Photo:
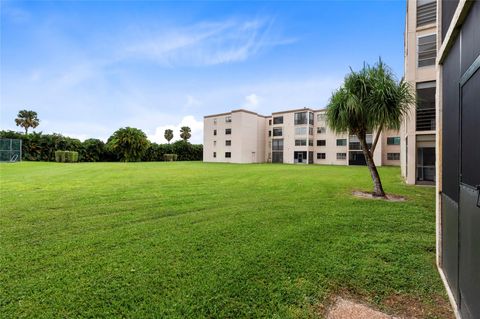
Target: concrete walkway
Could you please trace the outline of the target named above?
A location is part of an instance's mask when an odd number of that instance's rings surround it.
[[[398,317],[394,317],[375,310],[365,305],[348,300],[338,297],[327,313],[327,319],[401,319]]]

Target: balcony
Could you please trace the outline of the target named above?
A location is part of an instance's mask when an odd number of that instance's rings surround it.
[[[428,131],[435,130],[436,126],[435,121],[435,112],[436,114],[435,108],[417,108],[416,113],[416,131]]]

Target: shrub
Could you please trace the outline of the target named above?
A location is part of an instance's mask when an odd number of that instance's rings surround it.
[[[57,150],[56,152],[55,150],[55,161],[58,162],[65,162],[66,158],[65,153],[66,153],[65,151],[61,151]]]
[[[165,154],[163,155],[164,161],[177,161],[178,155],[176,154]]]
[[[82,144],[82,151],[80,155],[82,161],[91,162],[105,161],[108,157],[104,142],[98,139],[86,139]]]
[[[65,161],[71,163],[79,162],[78,161],[78,152],[74,151],[66,151],[65,154]]]
[[[79,158],[78,152],[74,151],[55,151],[55,161],[65,163],[65,162],[72,163],[78,162]]]

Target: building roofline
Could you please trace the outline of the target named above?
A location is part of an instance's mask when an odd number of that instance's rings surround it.
[[[231,115],[231,112],[224,112],[226,113],[221,113],[209,115],[205,115],[204,118],[216,117],[218,116]]]
[[[302,111],[309,111],[316,112],[325,111],[326,109],[327,108],[319,109],[314,109],[306,107],[303,108],[286,110],[284,111],[272,112],[272,114],[270,115],[262,115],[255,112],[244,109],[235,109],[229,112],[220,113],[216,114],[209,115],[205,115],[204,118],[208,118],[215,117],[231,115],[232,113],[241,112],[247,113],[261,117],[265,118],[269,118],[275,115],[280,114],[295,112]]]
[[[267,116],[262,115],[255,112],[244,109],[235,109],[237,110],[232,110],[231,113],[240,112],[251,113],[249,114],[257,115],[257,116],[266,118]]]
[[[273,112],[272,111],[272,115],[287,113],[303,111],[308,111],[317,112],[326,110],[325,108],[323,109],[317,109],[317,110],[307,107],[303,107],[305,108],[293,109],[283,111]]]
[[[209,115],[205,115],[204,118],[208,118],[220,116],[230,115],[233,113],[242,112],[247,113],[261,117],[267,118],[270,116],[265,116],[252,111],[251,111],[244,109],[236,109],[229,112],[222,113]]]

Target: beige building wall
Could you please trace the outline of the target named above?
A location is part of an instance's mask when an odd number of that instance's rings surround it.
[[[348,165],[348,134],[337,134],[327,126],[325,119],[325,110],[320,110],[314,113],[314,122],[315,126],[314,131],[314,163],[318,164],[339,165]],[[347,145],[343,146],[337,146],[337,139],[347,139]],[[337,159],[337,153],[346,153],[346,159]],[[325,140],[325,146],[317,146],[317,140]],[[325,153],[325,159],[317,159],[317,153]],[[319,128],[325,128],[325,133],[323,130],[319,130]]]
[[[382,133],[381,144],[382,148],[380,153],[382,157],[381,162],[382,160],[382,165],[389,166],[400,166],[400,159],[396,160],[394,159],[389,159],[389,154],[399,154],[401,159],[401,148],[400,144],[388,144],[388,139],[391,138],[400,137],[399,131],[387,130]],[[378,143],[380,144],[380,140]]]
[[[407,8],[406,25],[404,47],[404,66],[405,78],[415,90],[418,83],[436,81],[436,72],[435,65],[418,67],[418,38],[423,36],[435,34],[437,33],[436,23],[431,23],[417,27],[417,0],[407,0]],[[431,145],[435,146],[435,130],[427,131],[416,131],[416,106],[413,104],[408,115],[403,122],[400,130],[401,138],[401,172],[407,184],[415,184],[417,181],[417,151],[418,147],[425,147],[424,140],[431,139]],[[438,38],[437,40],[437,48],[438,46]]]
[[[265,127],[265,117],[253,112],[242,110],[235,110],[228,113],[223,113],[204,117],[204,146],[203,157],[205,162],[221,162],[244,163],[261,163],[265,161],[265,145],[264,141]],[[230,153],[230,157],[227,157],[227,153]],[[228,135],[227,129],[231,130]]]
[[[314,110],[310,108],[303,108],[274,113],[270,116],[264,116],[245,110],[236,110],[226,113],[204,116],[204,162],[213,162],[251,163],[272,162],[272,141],[276,139],[283,139],[283,163],[297,163],[299,159],[294,157],[295,152],[306,152],[302,162],[307,164],[309,160],[314,164],[349,165],[350,151],[349,144],[357,139],[346,134],[337,134],[327,126],[324,118],[326,110]],[[374,155],[374,160],[377,166],[388,165],[399,165],[399,160],[388,160],[388,153],[399,153],[400,145],[387,145],[387,137],[399,137],[399,132],[387,131],[381,134]],[[309,124],[295,125],[295,113],[307,112],[313,120],[313,125]],[[273,136],[274,128],[281,128],[282,136]],[[275,124],[274,118],[282,117],[284,122]],[[296,145],[295,140],[304,140],[306,145]],[[338,145],[337,140],[346,140],[345,145]],[[231,158],[224,157],[226,152],[231,152]],[[231,129],[231,135],[225,134],[225,129]],[[318,140],[325,141],[325,145],[319,145]],[[325,158],[319,158],[318,153],[325,154]],[[231,146],[227,145],[226,141],[231,141]],[[231,122],[226,120],[231,118]],[[214,130],[218,132],[214,135]]]

